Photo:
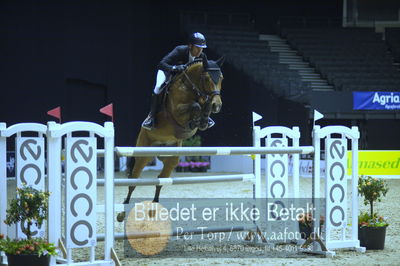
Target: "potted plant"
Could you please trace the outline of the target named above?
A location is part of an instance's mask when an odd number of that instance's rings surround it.
[[[189,138],[184,140],[182,144],[182,146],[190,147],[201,146],[201,137],[199,135],[195,135]]]
[[[190,163],[185,161],[183,162],[179,162],[177,168],[176,166],[176,171],[179,172],[185,172],[189,171],[188,168],[189,170]]]
[[[358,183],[358,191],[360,195],[364,197],[364,205],[370,205],[370,211],[361,213],[358,219],[358,237],[360,241],[360,245],[368,249],[384,249],[386,230],[388,224],[385,218],[381,216],[374,212],[374,202],[381,201],[381,197],[385,196],[388,191],[388,187],[384,179],[373,178],[370,176],[360,176]]]
[[[312,212],[308,212],[306,213],[300,213],[297,220],[299,225],[299,231],[302,239],[308,239],[313,231],[313,227],[314,221],[315,220],[312,215]],[[320,219],[320,230],[321,232],[321,228],[324,223],[325,219],[321,214]]]
[[[183,161],[179,162],[179,163],[176,169],[177,172],[188,172],[186,171],[195,172],[206,172],[210,167],[210,157],[208,156],[185,156]],[[190,138],[183,141],[183,146],[188,147],[196,147],[201,146],[201,138],[199,135],[195,135]]]
[[[50,193],[48,192],[41,192],[29,186],[24,185],[22,188],[17,188],[17,197],[12,200],[7,211],[7,215],[4,222],[8,225],[14,224],[20,222],[27,224],[25,231],[26,239],[16,239],[4,238],[4,235],[0,235],[0,251],[3,251],[7,256],[9,266],[22,265],[49,265],[50,257],[52,255],[57,255],[56,248],[53,243],[48,243],[45,239],[39,238],[32,238],[31,226],[34,224],[38,227],[42,225],[48,214],[48,200]]]

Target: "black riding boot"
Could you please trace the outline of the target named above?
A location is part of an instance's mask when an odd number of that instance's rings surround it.
[[[151,107],[150,112],[147,117],[142,124],[142,127],[148,130],[154,129],[156,121],[155,120],[155,116],[157,112],[158,103],[159,101],[159,96],[162,94],[154,94],[153,92],[151,99]]]

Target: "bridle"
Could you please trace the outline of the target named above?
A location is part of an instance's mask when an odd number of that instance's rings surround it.
[[[218,90],[214,90],[210,92],[205,92],[204,89],[205,76],[206,70],[201,76],[201,81],[200,79],[202,89],[201,89],[193,83],[189,76],[186,73],[186,71],[183,71],[183,73],[186,78],[189,82],[192,87],[191,89],[194,91],[197,96],[197,99],[199,99],[203,98],[205,103],[206,103],[210,102],[213,97],[217,95],[219,95],[222,93]],[[209,68],[208,71],[210,70],[213,71],[218,71],[221,69],[215,68]]]

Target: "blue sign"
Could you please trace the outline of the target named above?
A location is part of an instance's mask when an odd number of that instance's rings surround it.
[[[353,92],[353,109],[356,110],[400,110],[400,92],[388,92],[384,91],[374,92]]]

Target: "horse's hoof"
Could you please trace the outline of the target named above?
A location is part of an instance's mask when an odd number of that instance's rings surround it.
[[[125,212],[120,212],[117,216],[117,221],[119,222],[123,222],[125,218]]]
[[[156,214],[156,210],[152,210],[154,209],[148,211],[149,218],[154,218]]]

